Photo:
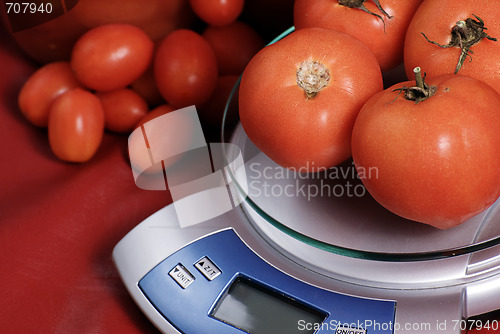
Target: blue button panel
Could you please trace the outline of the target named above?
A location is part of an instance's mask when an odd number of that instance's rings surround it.
[[[164,260],[140,280],[139,287],[154,306],[179,332],[189,334],[196,333],[219,334],[241,334],[246,332],[211,316],[217,303],[227,292],[232,283],[242,277],[260,286],[274,294],[301,304],[306,308],[325,315],[323,323],[314,324],[297,321],[298,332],[323,334],[342,333],[355,333],[386,334],[393,333],[396,302],[390,301],[368,299],[345,295],[318,288],[293,278],[268,264],[247,247],[231,228],[209,235],[186,246]],[[200,263],[206,257],[217,274],[212,280],[207,278],[207,272],[202,273]],[[180,272],[178,279],[185,282],[178,283],[173,277],[179,272],[174,268],[184,268],[188,273]],[[191,281],[183,288],[188,279]],[[206,270],[213,270],[207,266]]]

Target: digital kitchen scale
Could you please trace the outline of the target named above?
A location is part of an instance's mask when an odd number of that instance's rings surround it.
[[[170,334],[197,334],[340,333],[353,334],[398,333],[431,333],[458,334],[474,325],[468,318],[500,309],[500,199],[485,211],[457,227],[443,230],[400,218],[382,207],[364,190],[351,161],[326,172],[306,176],[279,167],[253,145],[239,124],[232,134],[230,142],[220,146],[225,166],[215,166],[215,149],[211,148],[213,173],[220,171],[224,181],[222,188],[220,182],[197,193],[191,193],[149,217],[125,236],[114,249],[113,258],[124,284],[137,304],[160,331]],[[231,205],[209,219],[184,224],[185,216],[179,216],[180,208],[202,213],[221,206],[221,197],[229,198]],[[203,206],[189,205],[203,199]],[[490,328],[500,328],[500,324],[493,321]]]

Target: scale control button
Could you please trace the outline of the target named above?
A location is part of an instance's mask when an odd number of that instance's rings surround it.
[[[195,267],[210,281],[214,279],[221,274],[221,270],[207,257],[206,256],[202,258],[202,259],[195,263]]]
[[[186,289],[195,279],[193,275],[183,266],[179,264],[173,268],[169,273],[169,277],[170,276],[184,289]]]

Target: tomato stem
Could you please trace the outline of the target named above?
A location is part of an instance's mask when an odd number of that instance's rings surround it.
[[[394,100],[395,101],[402,91],[406,94],[404,96],[406,100],[414,101],[416,105],[417,104],[429,98],[435,94],[437,90],[436,86],[425,84],[425,72],[423,76],[422,76],[420,67],[414,67],[413,71],[415,75],[416,87],[408,87],[404,86],[401,88],[394,89],[394,91],[400,91]]]
[[[316,96],[322,89],[328,85],[330,78],[330,74],[328,68],[323,64],[317,61],[308,60],[301,63],[296,73],[296,81],[298,86],[303,89],[308,99]]]
[[[368,10],[364,4],[367,0],[337,0],[339,4],[350,8],[354,8],[359,9],[371,15],[375,16],[380,19],[383,23],[384,27],[384,33],[385,31],[385,22],[384,18],[380,15],[369,10]],[[392,19],[393,16],[389,15],[380,4],[379,0],[372,0],[375,4],[380,12],[389,19]]]
[[[421,33],[427,41],[442,48],[459,47],[462,51],[455,69],[455,75],[460,70],[468,55],[472,61],[471,53],[472,55],[471,47],[478,43],[485,38],[492,41],[497,41],[497,38],[492,37],[484,32],[487,28],[485,27],[484,22],[481,18],[473,14],[473,15],[477,20],[470,18],[458,21],[455,26],[452,27],[451,34],[451,38],[449,44],[443,45],[431,40],[422,32]]]
[[[415,75],[416,86],[420,88],[421,89],[425,89],[423,79],[421,72],[421,68],[419,67],[415,67],[413,70],[413,71]]]

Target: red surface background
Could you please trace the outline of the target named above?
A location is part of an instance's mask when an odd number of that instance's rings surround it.
[[[34,127],[25,120],[17,107],[17,95],[26,78],[37,68],[16,48],[2,30],[0,38],[0,333],[155,333],[156,329],[138,309],[124,287],[112,262],[111,253],[114,246],[127,232],[152,213],[171,202],[170,193],[141,190],[135,186],[128,162],[126,136],[107,134],[96,156],[87,164],[69,164],[57,160],[50,151],[46,130]]]
[[[157,333],[156,329],[141,312],[126,291],[111,260],[112,249],[121,238],[136,225],[152,213],[171,202],[170,193],[141,190],[135,186],[127,157],[127,136],[107,134],[96,156],[87,164],[69,164],[57,160],[50,151],[46,130],[33,127],[22,117],[15,101],[20,87],[36,66],[26,58],[2,31],[0,35],[0,333]],[[499,312],[489,315],[489,319],[500,319]],[[492,333],[496,331],[480,331],[481,334]]]

